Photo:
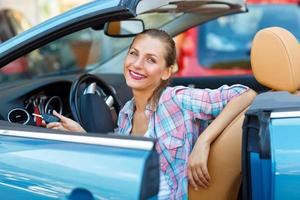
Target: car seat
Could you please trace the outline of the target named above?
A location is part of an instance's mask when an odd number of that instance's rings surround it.
[[[280,91],[287,91],[291,93],[294,93],[298,91],[300,87],[300,81],[299,77],[300,73],[300,61],[299,57],[300,53],[300,47],[298,42],[296,38],[288,31],[282,28],[276,27],[272,27],[261,30],[257,33],[253,41],[251,55],[251,62],[253,73],[257,81],[261,84],[273,90]]]
[[[226,128],[211,145],[211,148],[208,161],[208,168],[211,178],[210,186],[206,189],[199,189],[196,191],[189,185],[189,199],[192,200],[216,200],[220,200],[225,199],[232,200],[237,198],[241,183],[241,159],[242,137],[242,126],[244,118],[244,114],[247,109],[249,105],[247,105],[244,109]]]
[[[287,134],[294,133],[284,123],[285,119],[281,120],[282,114],[296,111],[300,104],[299,100],[300,78],[299,80],[300,70],[300,46],[297,40],[291,33],[284,29],[277,27],[264,29],[256,34],[253,44],[251,58],[252,66],[255,77],[262,84],[272,89],[271,91],[258,95],[247,112],[244,124],[243,141],[243,147],[242,151],[243,159],[242,167],[243,171],[243,199],[270,199],[271,197],[275,199],[284,199],[297,198],[292,191],[289,186],[283,187],[287,185],[285,180],[279,185],[280,181],[286,174],[290,174],[291,170],[282,166],[293,166],[294,163],[285,161],[290,159],[286,159],[290,155],[285,153],[281,154],[276,152],[289,152],[289,149],[280,148],[275,142],[277,138],[277,144],[282,144],[278,138],[282,137],[291,138],[292,136]],[[292,142],[298,143],[296,138],[288,142],[288,148],[295,149]],[[279,131],[275,126],[279,124],[284,128]],[[281,117],[274,119],[277,113]],[[267,168],[263,163],[269,163]],[[274,192],[279,190],[273,188],[280,188],[280,192]],[[296,127],[293,123],[289,127]],[[279,160],[285,160],[280,164]],[[281,170],[283,168],[288,171]]]
[[[300,80],[298,77],[300,74],[300,59],[296,58],[300,56],[300,47],[296,38],[289,32],[282,28],[276,27],[272,27],[261,30],[257,33],[253,41],[251,52],[251,64],[254,76],[259,83],[273,90],[284,91],[288,91],[294,93],[298,91],[300,87]],[[237,199],[241,181],[241,161],[242,125],[244,118],[244,113],[247,108],[244,109],[220,135],[211,146],[211,149],[208,162],[209,173],[210,173],[212,179],[209,188],[196,191],[191,187],[189,187],[189,199],[216,199],[220,200],[225,199]]]

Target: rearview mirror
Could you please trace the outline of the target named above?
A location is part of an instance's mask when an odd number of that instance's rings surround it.
[[[128,20],[116,21],[108,22],[106,23],[104,28],[105,34],[114,37],[131,37],[136,35],[144,31],[145,28],[144,25],[143,21],[139,19],[126,19]]]

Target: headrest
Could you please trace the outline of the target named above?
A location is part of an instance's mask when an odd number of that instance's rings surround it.
[[[282,91],[296,92],[300,87],[300,46],[296,38],[288,31],[282,28],[276,27],[271,27],[262,30],[257,33],[253,41],[251,52],[251,64],[254,76],[258,82],[265,86],[274,90]]]

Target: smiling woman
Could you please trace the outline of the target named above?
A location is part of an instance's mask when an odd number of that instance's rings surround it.
[[[185,199],[192,196],[188,192],[188,185],[192,186],[192,192],[201,187],[213,187],[210,177],[214,180],[214,174],[208,171],[206,164],[211,143],[240,110],[248,103],[253,93],[244,85],[223,86],[217,89],[195,89],[184,87],[166,87],[171,75],[171,69],[176,62],[174,43],[171,37],[191,27],[221,15],[243,11],[245,6],[243,1],[209,1],[195,0],[191,1],[115,0],[101,0],[88,3],[47,21],[29,30],[0,46],[0,66],[4,66],[15,59],[31,54],[33,59],[29,63],[29,75],[0,85],[0,115],[5,121],[8,112],[15,108],[25,109],[29,114],[31,126],[0,122],[0,129],[18,129],[9,131],[0,130],[1,142],[5,144],[0,165],[0,177],[8,174],[19,175],[25,180],[13,181],[9,177],[1,178],[0,191],[11,199],[41,199],[50,200],[69,197],[72,191],[90,191],[96,199],[148,199],[152,197],[163,199]],[[132,38],[114,38],[107,35],[104,30],[107,24],[114,21],[132,20],[133,17],[143,20],[146,28],[154,28],[139,34],[131,44]],[[58,130],[37,127],[41,123],[34,123],[34,116],[43,115],[45,104],[39,97],[52,98],[58,96],[62,101],[62,115],[56,113],[62,122],[47,125]],[[94,131],[79,120],[86,117],[93,124],[112,124],[109,130]],[[136,148],[145,142],[131,142],[133,149],[127,145],[116,145],[120,138],[126,138],[125,144],[129,141],[150,141],[150,146],[146,149]],[[118,114],[118,129],[113,120],[112,111]],[[81,105],[82,109],[78,112],[72,112],[76,106]],[[47,190],[56,195],[49,196],[42,192]],[[27,188],[39,188],[39,192],[33,192]],[[211,128],[203,130],[212,119]],[[121,75],[125,61],[125,77]],[[240,157],[230,155],[238,162]],[[86,129],[88,134],[77,133]],[[108,137],[112,143],[104,143]],[[98,141],[96,145],[86,141]],[[110,134],[115,128],[117,135]],[[225,11],[223,4],[229,5]],[[62,128],[71,132],[61,132]],[[235,176],[231,180],[240,180]],[[236,184],[235,191],[240,185]]]
[[[137,37],[134,40],[129,50],[128,55],[125,60],[124,69],[124,73],[126,81],[128,86],[133,89],[138,91],[143,89],[143,95],[150,96],[149,101],[155,106],[157,105],[160,96],[163,90],[168,85],[172,71],[176,61],[176,51],[175,44],[171,37],[165,34],[165,32],[152,29],[148,29],[150,30],[145,31]],[[140,54],[146,54],[142,61]],[[137,73],[140,71],[144,71],[145,74]],[[153,40],[154,37],[158,40]],[[142,67],[145,70],[141,70]]]
[[[117,134],[124,135],[135,135],[158,139],[156,149],[160,158],[160,190],[158,196],[159,199],[186,199],[188,196],[188,180],[196,191],[199,187],[204,188],[208,188],[211,179],[207,168],[207,163],[210,145],[222,131],[251,101],[254,94],[248,87],[241,85],[236,85],[229,87],[226,85],[214,90],[208,90],[194,89],[183,87],[167,87],[172,72],[172,68],[176,61],[176,51],[175,44],[172,38],[164,31],[156,29],[148,29],[136,36],[129,48],[124,65],[124,74],[127,85],[132,89],[133,99],[127,102],[120,112],[118,120],[118,130]],[[55,112],[54,114],[60,118],[61,122],[49,123],[46,127],[54,129],[81,132],[86,132],[78,123]],[[210,126],[206,129],[208,121],[214,119]]]

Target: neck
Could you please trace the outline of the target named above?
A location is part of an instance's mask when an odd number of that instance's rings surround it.
[[[149,92],[143,91],[133,90],[133,94],[135,101],[136,111],[140,112],[144,112],[146,109],[147,103],[148,105],[148,100],[151,96],[153,92],[154,91]]]

